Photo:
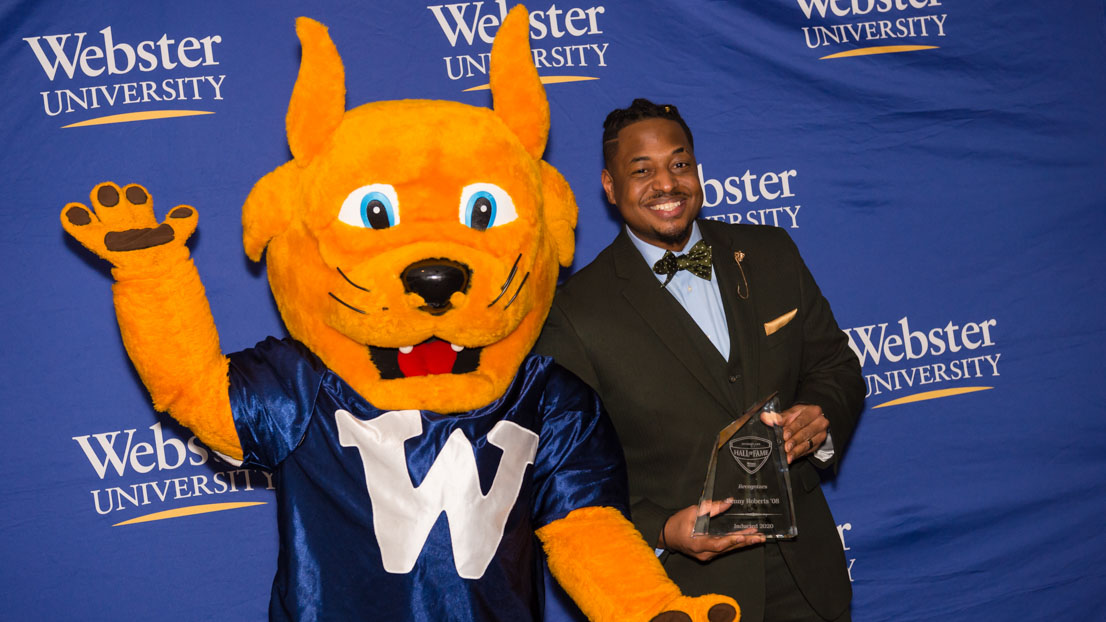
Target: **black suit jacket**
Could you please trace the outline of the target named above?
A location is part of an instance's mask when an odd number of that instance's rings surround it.
[[[698,502],[714,440],[719,430],[760,399],[777,390],[784,408],[796,403],[818,404],[829,418],[835,452],[832,467],[841,459],[856,425],[865,392],[859,363],[788,234],[780,228],[699,221],[700,232],[711,247],[730,334],[731,354],[727,362],[677,301],[664,289],[624,231],[588,265],[568,280],[558,291],[537,348],[578,375],[599,393],[624,445],[629,470],[632,520],[650,544],[656,543],[663,523],[673,512]],[[820,478],[811,459],[803,458],[790,466],[799,536],[780,544],[781,553],[806,599],[825,618],[834,618],[846,609],[852,596],[841,541],[820,488]],[[764,605],[764,545],[729,553],[704,564],[678,554],[661,556],[667,572],[686,594],[720,593],[735,596],[742,608],[742,620],[760,621]],[[764,325],[777,319],[775,330]]]

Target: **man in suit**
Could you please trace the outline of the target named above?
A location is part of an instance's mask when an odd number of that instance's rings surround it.
[[[690,130],[675,108],[638,99],[628,109],[614,110],[604,122],[602,183],[608,199],[617,209],[626,225],[614,241],[558,291],[538,347],[596,389],[616,426],[628,462],[632,520],[648,541],[654,544],[670,577],[688,594],[721,593],[736,597],[744,620],[849,620],[850,587],[841,541],[821,490],[818,470],[837,466],[856,425],[865,392],[859,363],[788,234],[780,228],[696,221],[703,199]],[[709,456],[718,432],[749,406],[778,390],[799,535],[791,541],[768,542],[750,530],[723,537],[691,536]]]

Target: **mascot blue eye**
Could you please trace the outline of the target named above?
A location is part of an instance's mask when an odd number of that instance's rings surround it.
[[[471,228],[479,230],[484,230],[494,225],[496,213],[496,202],[494,197],[489,193],[481,191],[472,195],[466,203],[465,224]]]
[[[463,189],[461,197],[459,219],[462,224],[475,230],[481,231],[506,224],[515,220],[517,216],[513,202],[509,194],[501,188],[492,183],[475,183],[467,186]]]
[[[357,189],[350,193],[342,204],[338,218],[344,223],[361,228],[382,229],[390,228],[399,224],[399,204],[398,197],[393,187],[387,184],[371,184]]]
[[[383,229],[395,225],[395,211],[388,197],[378,192],[372,192],[363,197],[360,203],[360,216],[363,224],[374,229]]]

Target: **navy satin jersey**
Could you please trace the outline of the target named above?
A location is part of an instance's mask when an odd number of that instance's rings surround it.
[[[626,478],[620,444],[592,389],[545,357],[528,356],[504,396],[482,409],[447,416],[427,411],[383,411],[370,404],[298,342],[269,338],[254,348],[230,355],[230,401],[246,464],[274,472],[277,486],[280,551],[270,604],[270,620],[499,620],[516,622],[541,618],[541,576],[534,530],[585,506],[610,506],[627,513]]]

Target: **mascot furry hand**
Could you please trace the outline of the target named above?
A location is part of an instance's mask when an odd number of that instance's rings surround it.
[[[259,180],[243,207],[245,249],[255,261],[266,251],[272,293],[293,340],[268,339],[250,350],[223,356],[204,292],[184,242],[197,227],[196,209],[178,205],[159,225],[145,188],[102,183],[91,191],[91,208],[72,202],[61,213],[64,229],[114,266],[114,300],[124,343],[158,410],[166,410],[223,455],[278,473],[280,552],[270,608],[271,619],[521,620],[539,617],[537,532],[555,576],[588,616],[596,620],[732,620],[737,604],[725,597],[684,598],[666,576],[651,549],[623,516],[625,485],[620,449],[593,393],[546,358],[528,355],[551,304],[559,266],[571,263],[576,206],[567,182],[541,158],[548,133],[548,103],[530,56],[526,10],[519,6],[506,18],[493,45],[491,81],[495,111],[442,101],[384,101],[345,111],[344,70],[324,26],[302,17],[297,23],[303,59],[286,120],[292,160]]]

